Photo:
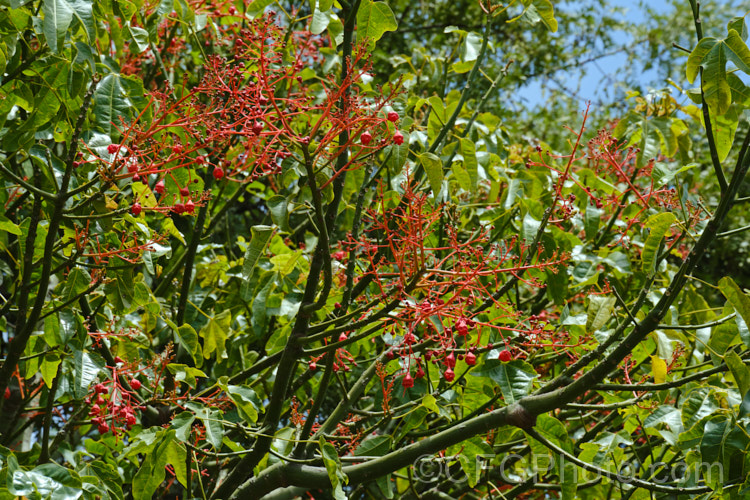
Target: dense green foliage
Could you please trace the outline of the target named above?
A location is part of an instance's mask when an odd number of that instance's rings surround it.
[[[624,498],[746,498],[750,492],[750,297],[743,288],[750,152],[747,24],[730,2],[700,13],[697,1],[633,26],[623,22],[602,0],[566,8],[547,0],[426,2],[355,0],[288,2],[225,0],[0,0],[0,250],[0,499],[11,498]],[[548,86],[563,70],[582,77],[586,62],[622,50],[613,30],[623,30],[639,40],[631,56],[671,79],[674,91],[633,89],[608,106],[580,107],[558,95],[532,110],[513,100],[520,86],[540,78]]]

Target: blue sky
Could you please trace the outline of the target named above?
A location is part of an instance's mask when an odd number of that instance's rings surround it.
[[[558,74],[558,80],[567,88],[574,91],[583,106],[588,99],[594,101],[603,97],[602,90],[610,87],[617,79],[619,70],[623,68],[626,58],[625,54],[621,53],[616,55],[605,57],[587,64],[587,75],[578,83],[576,74],[574,78],[566,79],[563,73]],[[645,21],[645,12],[637,0],[610,0],[610,4],[626,9],[620,17],[632,23],[639,23]],[[532,105],[543,102],[541,83],[535,80],[521,90],[520,97]],[[669,3],[664,0],[652,0],[648,2],[649,7],[663,14],[671,8]],[[646,83],[658,81],[659,76],[656,70],[642,72],[642,82]],[[625,45],[631,41],[628,35],[622,31],[615,35],[615,40]]]

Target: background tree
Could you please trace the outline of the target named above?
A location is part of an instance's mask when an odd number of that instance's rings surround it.
[[[750,299],[725,270],[700,268],[707,255],[743,238],[742,193],[750,163],[745,76],[750,70],[744,17],[704,29],[698,3],[679,10],[671,27],[692,23],[693,39],[665,40],[654,59],[668,72],[669,52],[685,52],[684,73],[671,74],[685,95],[636,92],[608,112],[596,107],[580,113],[568,100],[523,114],[504,104],[525,78],[547,76],[587,58],[585,48],[611,48],[614,18],[565,12],[547,0],[438,4],[428,25],[420,7],[366,0],[309,3],[205,1],[118,2],[8,1],[0,3],[2,74],[0,109],[1,238],[3,359],[0,368],[0,493],[3,497],[180,498],[411,497],[642,498],[688,496],[740,498],[748,492]]]

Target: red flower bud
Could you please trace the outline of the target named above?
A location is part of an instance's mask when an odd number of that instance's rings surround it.
[[[444,373],[444,377],[447,382],[451,382],[453,381],[455,377],[455,373],[454,372],[451,368],[447,368]]]
[[[165,184],[163,180],[159,180],[154,187],[154,191],[158,194],[163,194],[165,190]]]
[[[398,121],[399,117],[398,113],[394,111],[390,111],[387,115],[387,119],[392,122],[394,122]]]
[[[360,140],[363,145],[367,145],[371,142],[372,138],[372,135],[368,132],[366,131],[361,134],[360,139]]]
[[[213,171],[213,177],[217,180],[219,180],[223,178],[225,174],[224,170],[220,167],[216,166]]]
[[[120,147],[118,144],[110,144],[107,148],[108,153],[110,154],[114,154],[119,151]]]
[[[512,358],[511,352],[506,349],[500,352],[498,358],[503,362],[509,362]]]
[[[414,380],[411,375],[408,372],[404,377],[402,381],[402,384],[404,388],[410,388],[414,386]]]
[[[134,390],[138,390],[140,389],[142,385],[140,381],[139,380],[134,378],[130,381],[130,385]]]

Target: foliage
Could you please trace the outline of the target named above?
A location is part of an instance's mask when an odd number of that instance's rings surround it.
[[[750,158],[745,77],[750,61],[744,17],[704,37],[697,2],[691,4],[697,34],[680,78],[700,85],[684,95],[632,93],[621,117],[573,114],[562,104],[546,109],[545,138],[523,138],[531,132],[498,109],[495,91],[545,67],[545,55],[577,26],[575,16],[547,0],[439,4],[435,23],[449,20],[426,40],[406,28],[423,14],[402,2],[317,0],[285,9],[279,1],[127,1],[1,0],[0,173],[3,357],[0,372],[0,498],[215,498],[371,497],[638,498],[664,497],[741,498],[750,490],[750,299],[736,278],[699,269],[703,259],[748,229],[739,222]],[[517,68],[495,50],[521,41],[535,50]],[[593,44],[602,33],[585,31],[581,45]],[[471,15],[479,24],[450,23],[458,15]]]

